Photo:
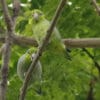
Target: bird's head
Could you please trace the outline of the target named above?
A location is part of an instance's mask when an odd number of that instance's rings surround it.
[[[28,49],[26,53],[28,53],[29,55],[33,55],[32,54],[37,52],[37,48],[35,47],[31,47],[33,48]]]
[[[36,23],[37,22],[45,18],[43,12],[37,9],[35,9],[34,11],[33,9],[32,17],[33,15],[33,19]]]

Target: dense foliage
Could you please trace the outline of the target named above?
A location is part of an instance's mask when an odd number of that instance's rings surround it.
[[[82,49],[76,48],[78,49],[71,48],[71,50],[70,54],[71,60],[66,59],[66,67],[62,65],[61,68],[56,67],[58,66],[50,65],[50,59],[54,60],[54,62],[64,62],[61,58],[60,60],[56,57],[51,54],[44,53],[41,59],[42,64],[43,68],[43,81],[44,81],[42,85],[42,94],[38,95],[32,88],[28,89],[26,100],[78,100],[86,100],[88,97],[89,92],[90,88],[91,80],[95,81],[93,77],[100,78],[99,74],[95,64],[95,61],[100,64],[99,59],[100,61],[100,49],[98,48],[92,49],[94,48],[87,48],[88,51],[94,56],[94,60],[89,57],[86,52]],[[72,38],[93,37],[99,37],[100,27],[99,23],[100,19],[100,16],[95,12],[95,8],[93,6],[91,2],[91,0],[72,0],[65,4],[66,5],[60,17],[58,22],[57,27],[61,34],[62,38]],[[42,10],[45,14],[46,18],[49,20],[51,20],[55,12],[55,10],[60,0],[22,0],[20,13],[16,21],[16,34],[18,34],[26,36],[33,36],[32,28],[32,24],[28,23],[30,22],[31,13],[33,9],[38,9]],[[17,100],[22,83],[18,76],[16,72],[17,68],[17,64],[19,57],[27,51],[27,49],[31,48],[31,46],[23,46],[13,45],[12,48],[12,52],[10,62],[8,79],[7,100]],[[100,100],[100,94],[99,96],[100,90],[100,82],[96,81],[93,85],[94,90],[93,92],[94,100]],[[6,27],[4,22],[3,13],[0,5],[0,28],[4,29],[5,31]],[[12,8],[11,3],[12,5],[12,0],[7,0],[8,5],[11,15],[12,13]],[[0,68],[1,66],[2,61],[0,55]],[[51,66],[53,66],[54,68],[51,67],[51,71],[47,68]],[[3,32],[0,31],[0,35],[2,36]]]

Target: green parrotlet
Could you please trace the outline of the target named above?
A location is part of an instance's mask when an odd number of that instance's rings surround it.
[[[30,66],[32,62],[32,59],[33,61],[37,50],[37,48],[34,47],[28,50],[27,51],[27,52],[20,57],[18,61],[17,68],[17,73],[19,77],[22,81],[24,81],[26,73],[28,70],[28,69]],[[42,71],[42,67],[40,62],[39,60],[35,68],[34,69],[33,74],[32,72],[32,77],[30,81],[30,84],[34,84],[36,82],[41,82]]]
[[[57,28],[55,27],[53,31],[52,36],[51,36],[47,46],[46,47],[41,58],[42,60],[41,59],[44,68],[44,72],[43,75],[45,83],[45,85],[47,81],[48,87],[46,87],[47,91],[51,92],[48,90],[50,89],[52,91],[58,88],[58,90],[61,83],[62,85],[61,80],[63,80],[64,77],[65,79],[65,74],[67,70],[68,60],[66,57],[66,48],[63,43],[59,32]],[[32,28],[34,37],[39,45],[40,43],[41,45],[41,41],[42,42],[44,38],[47,33],[47,31],[50,26],[50,21],[48,21],[42,11],[41,11],[37,9],[33,11],[32,16],[32,20],[30,20],[31,24],[33,25]],[[56,84],[56,86],[53,85]]]

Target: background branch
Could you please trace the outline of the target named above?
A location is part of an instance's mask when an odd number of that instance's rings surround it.
[[[10,53],[11,49],[10,51],[11,47],[10,40],[9,39],[11,38],[6,38],[6,42],[5,47],[3,53],[3,59],[2,57],[3,61],[2,59],[3,63],[2,61],[1,75],[2,81],[1,79],[0,90],[0,100],[5,100],[6,98],[4,97],[6,97],[7,83],[8,71],[8,67],[10,55]]]
[[[62,39],[63,42],[67,47],[72,48],[85,48],[86,47],[91,48],[95,48],[100,47],[100,38],[85,38],[77,39],[73,39],[69,38],[71,39]],[[14,44],[23,45],[32,45],[37,46],[37,43],[35,39],[33,38],[35,37],[29,37],[17,35],[13,34],[12,36],[12,40]],[[0,42],[4,42],[5,38],[5,35],[2,35],[0,38]]]
[[[30,82],[31,75],[34,69],[35,65],[36,65],[38,60],[42,54],[43,51],[46,45],[47,45],[53,30],[56,24],[58,18],[63,8],[66,3],[66,0],[61,0],[61,1],[58,7],[54,17],[50,26],[48,30],[47,29],[47,33],[42,43],[42,44],[39,45],[39,48],[33,61],[32,62],[32,63],[29,68],[26,74],[25,80],[22,87],[20,94],[19,100],[24,100],[26,92],[26,90],[28,86],[29,80]]]
[[[100,9],[99,5],[98,5],[96,0],[92,0],[92,2],[98,14],[100,15]]]
[[[81,49],[90,57],[95,65],[95,66],[97,69],[99,74],[97,78],[96,76],[91,77],[93,78],[91,80],[90,78],[89,89],[87,96],[87,100],[94,100],[94,90],[96,82],[98,82],[98,77],[100,79],[100,66],[98,62],[96,61],[95,60],[93,55],[85,48]]]
[[[100,47],[100,38],[83,38],[79,39],[63,39],[64,44],[68,47],[71,48],[80,48],[89,47],[93,48]]]
[[[94,63],[96,68],[97,68],[99,75],[99,79],[100,77],[100,66],[98,62],[96,61],[95,60],[93,55],[85,48],[83,48],[83,51],[91,58]]]
[[[15,30],[16,20],[17,16],[19,15],[20,9],[20,0],[13,0],[13,14],[12,19],[14,24],[13,28],[14,27]]]
[[[5,48],[4,49],[2,61],[4,62],[2,62],[1,73],[1,77],[0,92],[0,100],[5,100],[6,98],[7,85],[8,71],[9,67],[8,69],[9,65],[10,56],[11,48],[11,41],[12,43],[11,39],[12,37],[11,36],[14,32],[14,26],[15,26],[9,13],[6,1],[5,0],[1,0],[1,4],[4,15],[5,21],[7,28],[7,32],[6,30],[7,33],[5,39]]]
[[[97,81],[98,80],[94,77],[90,80],[88,93],[87,95],[87,99],[85,100],[95,100],[94,96],[95,94],[94,93],[95,85]]]
[[[33,37],[29,37],[23,36],[13,34],[11,35],[12,39],[11,37],[12,41],[12,43],[17,45],[24,46],[29,45],[34,46],[38,46],[37,42],[36,41]],[[1,35],[0,36],[0,42],[2,43],[6,42],[5,41],[6,34],[5,33]]]
[[[27,45],[38,46],[38,45],[35,39],[31,37],[27,37],[23,36],[14,35],[12,36],[13,42],[14,43],[20,45]]]
[[[1,0],[2,9],[4,14],[5,22],[7,26],[7,29],[10,31],[14,30],[12,29],[13,27],[13,22],[8,10],[6,1],[5,0]]]

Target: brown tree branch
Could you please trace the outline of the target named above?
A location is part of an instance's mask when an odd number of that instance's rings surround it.
[[[25,80],[22,87],[19,98],[19,100],[24,100],[26,92],[26,90],[28,86],[29,80],[30,82],[31,75],[33,71],[38,60],[42,54],[43,51],[46,45],[47,45],[51,35],[56,23],[57,23],[57,20],[63,8],[66,3],[66,0],[61,0],[61,1],[58,7],[54,17],[50,26],[48,30],[47,29],[47,33],[42,43],[42,44],[39,45],[39,48],[33,61],[32,62],[32,63],[29,68],[26,74]]]
[[[71,48],[82,48],[86,47],[93,48],[100,47],[100,38],[83,38],[79,39],[63,39],[64,44],[68,47]]]
[[[3,61],[3,62],[1,70],[1,77],[2,79],[0,85],[0,100],[5,100],[6,98],[7,82],[8,72],[8,67],[10,55],[10,53],[11,49],[10,51],[11,47],[10,41],[9,38],[10,40],[9,36],[7,39],[6,37],[6,42],[5,47],[3,53],[3,59],[2,57]]]
[[[62,39],[63,43],[68,47],[73,48],[85,48],[86,47],[91,48],[95,48],[100,47],[100,38],[85,38],[77,39],[73,39],[69,38],[71,39]],[[12,40],[14,44],[23,45],[32,45],[37,46],[37,42],[35,40],[33,36],[33,38],[31,37],[22,36],[18,35],[12,35]],[[0,42],[4,42],[5,36],[6,35],[2,35],[0,38]]]
[[[0,91],[0,100],[5,100],[6,98],[7,84],[8,70],[9,61],[10,57],[11,47],[11,33],[12,35],[14,30],[12,29],[14,29],[13,24],[13,22],[10,15],[8,10],[6,1],[5,0],[1,0],[2,9],[4,14],[5,22],[7,26],[7,32],[5,42],[5,46],[2,60],[3,62],[2,61],[1,75]]]
[[[10,16],[8,9],[7,4],[5,0],[1,0],[2,9],[4,14],[5,22],[7,26],[7,33],[5,37],[0,36],[0,41],[1,39],[4,43],[5,41],[5,46],[3,54],[3,56],[2,60],[3,58],[2,62],[3,60],[1,71],[1,78],[2,78],[0,86],[0,100],[5,100],[7,87],[7,83],[8,69],[10,56],[11,48],[12,39],[13,41],[12,35],[14,34],[15,26],[16,18],[20,9],[20,1],[18,0],[13,0],[13,17]],[[16,40],[16,38],[14,38],[15,42]],[[16,37],[18,38],[17,35]]]
[[[98,14],[99,16],[100,14],[100,9],[99,5],[98,5],[96,0],[92,0],[92,2]]]
[[[27,45],[38,46],[38,45],[35,39],[31,37],[27,37],[23,36],[13,35],[12,38],[14,40],[12,40],[14,44],[23,45]]]
[[[11,35],[12,39],[11,37],[12,41],[12,43],[17,45],[24,46],[28,45],[35,46],[37,47],[38,45],[36,41],[33,37],[29,37],[23,36],[13,34]],[[5,41],[6,34],[2,34],[4,35],[0,35],[0,42],[2,43],[6,42]]]

